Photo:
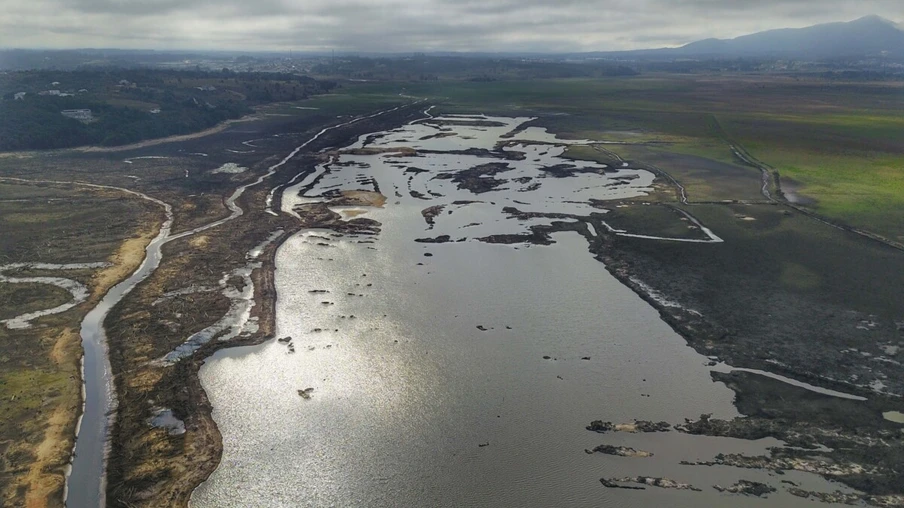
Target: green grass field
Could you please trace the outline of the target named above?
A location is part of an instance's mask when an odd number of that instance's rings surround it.
[[[685,217],[673,209],[667,206],[662,206],[639,204],[625,205],[613,209],[603,217],[604,221],[614,228],[624,230],[632,234],[639,234],[684,239],[707,239],[706,235],[701,232],[699,228],[693,227]]]
[[[354,88],[340,89],[335,93],[313,96],[309,99],[287,103],[281,103],[264,106],[259,110],[264,113],[292,115],[299,118],[303,118],[326,114],[335,116],[344,115],[355,115],[369,113],[379,109],[392,107],[410,102],[409,98],[401,97],[389,87],[385,91]]]
[[[0,320],[7,319],[26,313],[52,308],[69,302],[72,298],[68,291],[57,287],[44,284],[26,283],[0,283]]]
[[[122,232],[132,228],[135,217],[150,207],[141,202],[125,199],[118,193],[99,194],[85,192],[81,189],[71,190],[42,185],[11,185],[0,182],[0,228],[3,232],[4,241],[0,242],[0,264],[23,262],[71,263],[104,261],[122,242]],[[40,234],[36,234],[36,228],[40,228]]]

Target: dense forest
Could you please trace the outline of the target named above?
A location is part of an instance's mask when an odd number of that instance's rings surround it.
[[[236,118],[250,111],[248,107],[236,102],[221,104],[214,108],[183,102],[163,104],[158,115],[126,107],[117,107],[106,104],[66,97],[27,97],[26,100],[6,100],[0,103],[0,150],[49,149],[88,145],[119,145],[157,137],[188,133],[206,128],[226,119]],[[98,121],[87,123],[65,117],[59,112],[63,109],[82,109],[90,109]]]
[[[7,73],[0,78],[0,151],[64,148],[85,145],[121,145],[152,138],[189,133],[205,129],[225,120],[237,118],[252,111],[253,106],[269,102],[300,99],[330,90],[334,84],[302,76],[283,74],[186,71],[104,69],[88,71],[31,71]],[[83,121],[63,116],[62,110],[91,109],[91,119]]]

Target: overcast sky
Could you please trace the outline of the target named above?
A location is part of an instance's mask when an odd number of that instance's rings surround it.
[[[415,51],[575,51],[614,50],[673,46],[708,37],[726,38],[772,28],[805,26],[818,23],[850,20],[872,13],[900,22],[904,20],[904,0],[0,0],[0,47],[82,48],[86,47],[167,49],[314,50],[411,52]]]

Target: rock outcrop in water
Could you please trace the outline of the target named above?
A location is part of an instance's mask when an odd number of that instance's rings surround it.
[[[635,449],[630,447],[606,445],[600,445],[591,450],[585,450],[585,452],[589,454],[598,453],[609,455],[624,457],[650,457],[654,455],[649,452]]]
[[[601,483],[608,488],[623,488],[638,490],[644,489],[645,487],[622,486],[621,483],[635,484],[645,486],[649,486],[666,489],[683,490],[688,490],[698,492],[703,491],[691,485],[666,478],[641,476],[636,476],[632,477],[612,478],[601,478]]]
[[[835,491],[830,493],[822,492],[809,491],[796,487],[787,488],[787,492],[795,496],[820,502],[830,504],[835,504],[856,505],[861,503],[865,503],[871,506],[889,507],[898,506],[904,506],[904,496],[871,496],[854,493],[847,493],[840,491]]]
[[[319,228],[324,228],[348,234],[354,234],[371,235],[379,233],[381,224],[377,221],[361,217],[348,220],[343,220],[341,215],[331,210],[331,203],[305,203],[295,207],[295,211],[301,218],[301,227],[314,229]]]
[[[736,483],[728,487],[723,487],[719,485],[715,485],[713,488],[720,492],[760,497],[765,497],[772,493],[776,492],[777,489],[771,486],[758,482],[750,481],[741,479]]]
[[[467,190],[475,194],[479,194],[489,192],[496,189],[507,182],[507,180],[494,178],[497,174],[513,170],[507,163],[496,162],[481,165],[454,173],[442,173],[433,178],[442,180],[447,179],[457,183],[459,190]]]
[[[524,243],[536,245],[551,245],[555,243],[546,231],[543,226],[533,226],[531,234],[501,234],[491,235],[479,238],[477,240],[485,243],[496,244],[519,244]]]
[[[446,205],[436,205],[424,209],[421,213],[425,220],[428,225],[428,229],[433,229],[435,223],[435,219],[444,209]]]
[[[904,500],[898,492],[904,475],[895,465],[899,462],[904,436],[900,426],[880,419],[869,419],[869,412],[881,407],[882,401],[862,401],[839,398],[812,392],[765,377],[743,372],[729,374],[713,373],[714,379],[723,381],[736,391],[739,410],[749,416],[730,420],[713,419],[706,415],[697,420],[690,420],[674,427],[680,432],[692,434],[755,440],[770,437],[783,441],[789,447],[774,447],[765,455],[718,454],[712,460],[683,463],[698,466],[723,466],[771,471],[800,471],[818,475],[833,481],[838,481],[868,494],[861,496],[883,500],[879,505],[888,505],[888,499]],[[792,418],[796,411],[807,410],[811,416],[806,420]]]
[[[619,432],[640,433],[667,432],[671,430],[672,426],[666,422],[654,422],[642,420],[636,421],[632,423],[618,424],[596,420],[586,427],[587,430],[599,433]]]
[[[360,190],[345,190],[339,192],[337,197],[330,199],[328,203],[331,206],[363,206],[382,207],[386,201],[386,197],[379,192]]]
[[[601,174],[605,172],[604,169],[588,167],[582,167],[572,164],[558,164],[552,166],[544,167],[543,171],[550,174],[555,177],[559,178],[570,177],[580,173],[592,173]]]
[[[857,464],[840,464],[825,460],[814,459],[798,456],[793,450],[785,449],[773,449],[771,456],[750,456],[738,454],[718,454],[712,461],[681,462],[685,465],[708,466],[728,466],[746,469],[754,469],[778,471],[798,471],[816,474],[830,478],[834,477],[858,475],[875,475],[878,471],[876,467]]]
[[[727,437],[750,440],[756,440],[768,437],[775,437],[793,446],[810,449],[818,447],[818,442],[813,428],[802,428],[782,419],[766,419],[748,418],[728,420],[714,419],[710,415],[704,414],[697,420],[687,420],[683,423],[675,426],[676,430],[688,434]]]
[[[419,238],[414,240],[415,242],[422,243],[446,243],[451,242],[451,237],[448,235],[441,235],[434,238]]]

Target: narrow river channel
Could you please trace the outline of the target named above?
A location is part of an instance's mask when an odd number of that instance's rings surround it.
[[[80,332],[84,354],[82,361],[83,383],[83,412],[77,425],[77,434],[72,463],[67,479],[64,497],[67,507],[99,507],[105,504],[105,477],[104,472],[107,450],[107,439],[111,416],[116,406],[106,339],[103,322],[110,309],[115,305],[139,283],[147,278],[159,265],[162,256],[161,249],[169,237],[173,219],[171,206],[147,196],[140,195],[163,206],[167,216],[157,236],[148,244],[144,261],[132,275],[109,290],[98,305],[83,318]]]

